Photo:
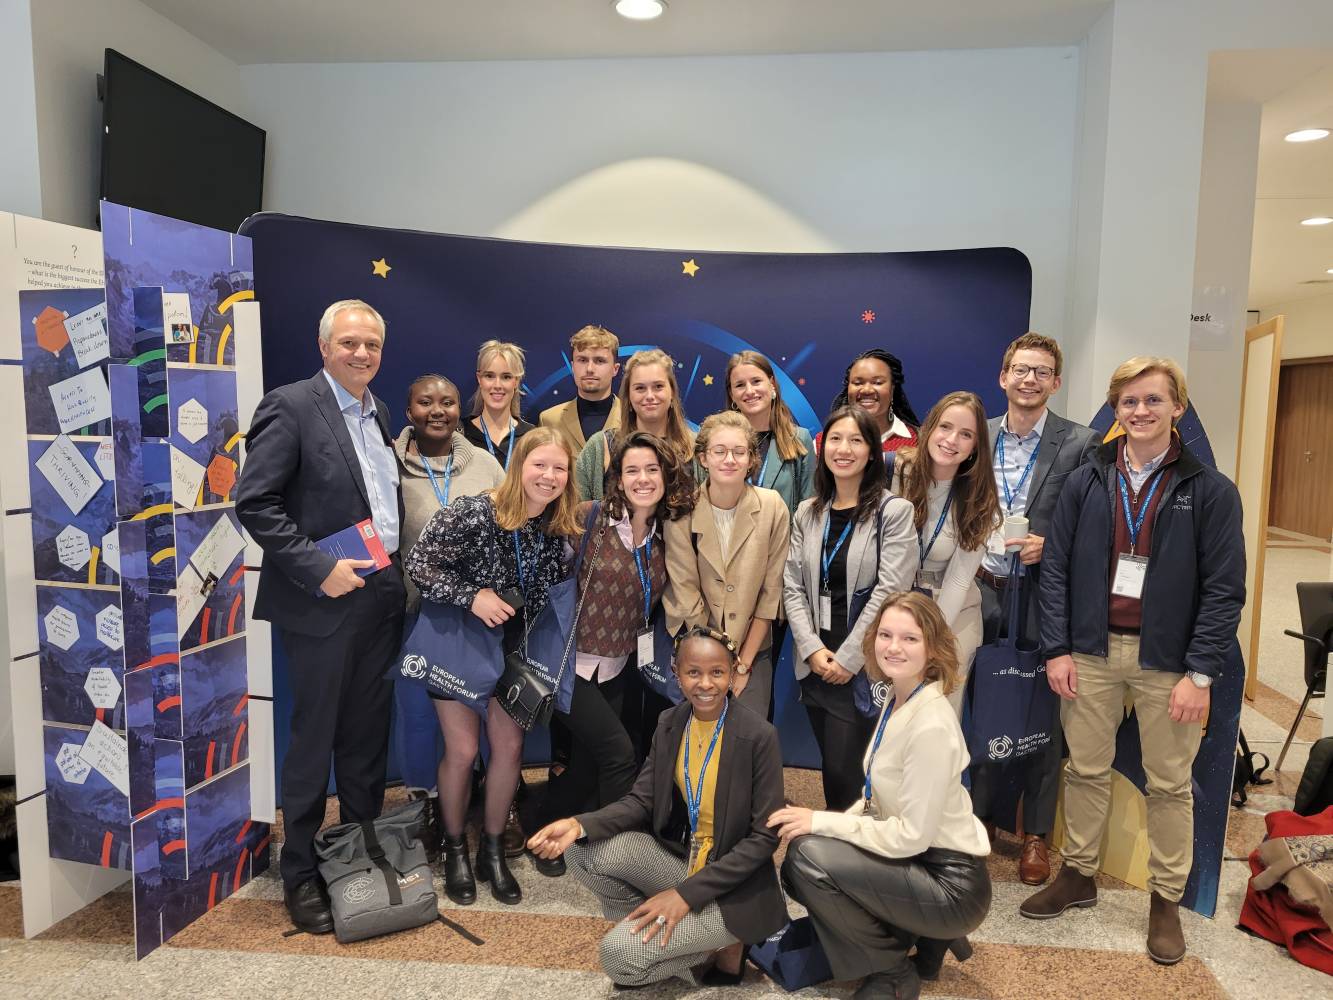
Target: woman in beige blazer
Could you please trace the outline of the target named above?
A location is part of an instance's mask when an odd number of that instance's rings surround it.
[[[912,504],[884,489],[885,472],[875,426],[869,415],[860,407],[842,407],[831,413],[821,433],[821,449],[814,477],[815,496],[801,502],[796,510],[784,576],[784,604],[794,643],[793,668],[820,752],[826,808],[843,809],[860,796],[860,762],[875,723],[856,709],[852,681],[863,665],[862,641],[875,610],[890,593],[910,589],[918,566]]]
[[[739,644],[737,672],[732,689],[738,700],[760,716],[766,716],[772,686],[771,623],[777,615],[782,594],[782,576],[790,537],[789,512],[779,493],[747,483],[758,469],[757,437],[747,419],[732,410],[706,417],[695,440],[695,456],[707,477],[691,517],[667,523],[665,533],[668,584],[662,601],[671,634],[693,626],[708,626],[727,634]]]
[[[789,807],[776,811],[768,821],[790,845],[781,872],[789,894],[806,905],[836,979],[865,978],[853,998],[892,997],[902,1000],[919,997],[921,979],[937,979],[946,949],[962,961],[972,954],[965,936],[979,925],[990,908],[991,887],[985,861],[990,844],[960,778],[970,759],[957,718],[947,698],[959,675],[956,644],[935,602],[924,594],[912,592],[891,594],[875,617],[875,628],[865,637],[866,670],[892,687],[865,758],[863,796],[844,813]],[[907,956],[914,941],[917,954]]]

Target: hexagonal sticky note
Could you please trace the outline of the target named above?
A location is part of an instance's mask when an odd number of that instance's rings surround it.
[[[113,650],[118,650],[123,646],[122,619],[122,613],[120,608],[110,604],[95,615],[97,637],[104,645]]]
[[[208,430],[208,414],[203,405],[196,398],[192,398],[178,408],[176,425],[175,429],[183,438],[191,443],[196,443],[204,437]]]
[[[64,323],[66,317],[63,312],[51,306],[47,306],[34,319],[36,341],[39,346],[53,354],[57,354],[70,343],[68,333]]]
[[[80,633],[77,618],[70,610],[57,603],[43,618],[47,641],[64,650],[69,650],[80,637]]]
[[[96,450],[94,459],[97,470],[104,480],[114,482],[115,476],[114,445],[109,438],[100,442]]]
[[[101,548],[101,560],[118,575],[120,574],[120,547],[118,529],[114,528],[102,537]]]
[[[63,743],[57,753],[55,763],[62,776],[67,782],[75,784],[83,784],[91,770],[91,765],[80,757],[80,745],[72,743]]]
[[[91,555],[89,538],[84,531],[70,524],[60,531],[56,537],[57,552],[60,563],[72,570],[78,571],[88,564]]]
[[[114,708],[119,698],[121,691],[121,686],[114,673],[109,667],[95,667],[90,670],[84,686],[89,697],[95,708],[104,709]]]
[[[236,463],[224,455],[216,455],[210,462],[207,468],[207,478],[210,492],[217,496],[226,498],[230,493],[236,481]]]

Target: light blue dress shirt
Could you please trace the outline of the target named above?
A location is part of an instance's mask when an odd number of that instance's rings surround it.
[[[996,441],[993,462],[996,485],[1002,516],[1026,513],[1029,491],[1035,475],[1035,466],[1020,486],[1019,480],[1039,445],[1049,411],[1044,411],[1030,432],[1021,437],[1007,429],[1007,415],[1002,419]],[[997,555],[988,551],[982,565],[988,572],[1001,577],[1009,575],[1010,557],[1016,549],[1010,549],[1003,555]],[[1004,443],[1004,462],[1000,461],[999,443],[1002,438]],[[1012,503],[1006,500],[1006,480]]]
[[[324,368],[324,374],[333,390],[356,453],[369,498],[373,524],[387,553],[392,554],[398,550],[400,530],[398,503],[399,474],[393,449],[384,442],[378,423],[373,394],[366,390],[363,400],[358,400],[345,389]]]

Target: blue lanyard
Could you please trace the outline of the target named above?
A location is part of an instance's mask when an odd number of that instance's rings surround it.
[[[711,741],[701,767],[697,791],[693,788],[690,778],[690,732],[692,721],[687,727],[684,736],[685,743],[683,768],[686,800],[689,823],[692,835],[697,831],[706,773],[717,742],[721,734],[729,706],[729,701],[725,701],[722,712],[715,726]]]
[[[436,479],[435,473],[427,457],[419,454],[439,503],[442,508],[448,506],[450,494],[454,455],[452,451],[447,460],[443,473],[444,485],[442,490]]]
[[[951,506],[953,495],[953,487],[951,486],[944,505],[929,542],[925,543],[922,535],[918,533],[918,538],[920,558],[920,564],[924,567],[927,558],[947,519]]]
[[[872,783],[871,779],[874,759],[883,737],[887,723],[895,706],[894,701],[890,700],[887,704],[879,723],[870,751],[866,767],[864,781],[864,805],[868,809],[872,795]],[[910,701],[925,685],[923,680],[913,691],[906,701]]]
[[[766,473],[771,455],[776,445],[775,441],[771,439],[765,452],[763,461],[756,477],[750,481],[752,485],[762,486]]]
[[[644,621],[646,626],[650,619],[651,613],[652,584],[651,579],[651,543],[652,537],[651,530],[645,540],[643,561],[641,561],[639,548],[632,551],[644,596]]]
[[[517,568],[519,588],[526,598],[526,589],[524,568],[521,554],[519,536],[519,529],[514,529],[511,533],[513,537]]]
[[[1120,493],[1125,518],[1131,544],[1130,551],[1131,555],[1135,554],[1137,541],[1154,493],[1164,474],[1161,470],[1154,474],[1140,505],[1137,519],[1132,519],[1128,495],[1127,481],[1124,475],[1118,469]]]
[[[824,592],[828,590],[828,579],[831,565],[838,552],[848,537],[853,527],[853,520],[849,519],[831,552],[827,550],[831,527],[831,508],[829,513],[826,517],[823,534],[822,552],[821,563],[822,567],[821,588]]]
[[[1002,484],[1006,503],[1006,511],[1012,514],[1014,499],[1017,494],[1022,491],[1025,483],[1034,466],[1040,446],[1040,438],[1033,451],[1015,487],[1011,490],[1004,467],[1005,463],[1004,437],[1008,432],[1000,428],[997,438],[997,451]]]
[[[514,449],[513,433],[516,427],[516,422],[511,417],[508,436],[508,446],[504,463],[504,470],[507,474]],[[496,457],[497,453],[496,447],[493,443],[483,414],[479,417],[484,442],[492,457]]]

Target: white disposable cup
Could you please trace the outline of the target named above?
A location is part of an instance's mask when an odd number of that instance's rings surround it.
[[[1022,515],[1010,515],[1005,518],[1003,525],[1003,538],[1006,543],[1026,537],[1029,533],[1029,519]]]

